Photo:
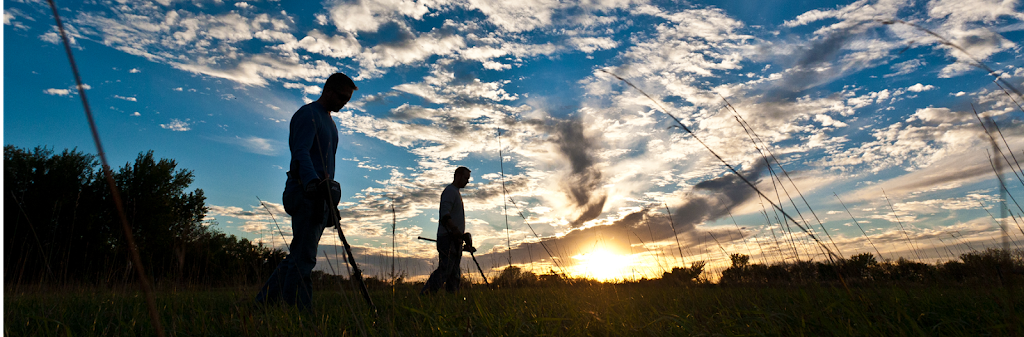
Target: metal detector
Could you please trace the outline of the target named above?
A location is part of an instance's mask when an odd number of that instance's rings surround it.
[[[471,250],[470,252],[472,259],[477,267],[485,283],[485,285],[490,286],[488,281],[473,252]],[[418,235],[418,239],[433,242],[437,242],[436,239],[432,239],[423,237]]]
[[[361,270],[356,263],[350,246],[340,226],[340,219],[338,219],[338,213],[334,210],[329,210],[330,217],[335,229],[337,229],[339,237],[342,242],[349,262],[353,268],[353,273],[352,277],[355,278],[360,288],[361,292],[371,309],[376,313],[377,309],[372,300],[363,279]]]

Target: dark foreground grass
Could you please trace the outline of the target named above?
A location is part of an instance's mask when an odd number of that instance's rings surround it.
[[[380,311],[374,316],[360,298],[331,289],[316,292],[314,311],[305,314],[284,306],[258,307],[250,303],[255,289],[246,288],[158,292],[157,301],[169,336],[210,336],[361,335],[363,329],[368,336],[465,335],[805,335],[809,336],[840,335],[898,336],[911,335],[1011,335],[1024,333],[1021,319],[1024,309],[1020,288],[1013,291],[1000,287],[874,287],[849,289],[825,287],[780,288],[744,287],[701,287],[683,288],[654,285],[592,285],[489,290],[478,286],[455,295],[442,293],[420,297],[412,285],[372,293]],[[4,299],[4,336],[148,336],[153,334],[143,299],[139,293],[79,290],[14,292],[6,291]]]

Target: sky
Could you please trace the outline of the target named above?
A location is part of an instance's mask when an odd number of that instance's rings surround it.
[[[703,259],[711,276],[729,265],[728,254],[750,254],[752,263],[773,263],[870,253],[880,260],[904,258],[930,263],[952,259],[967,250],[1001,246],[1003,219],[1012,248],[1024,242],[1024,233],[1012,219],[1024,212],[1013,200],[1003,204],[990,156],[1012,163],[1024,145],[1020,89],[1024,87],[1024,8],[1018,0],[855,1],[720,1],[708,2],[627,0],[549,1],[438,0],[252,1],[117,0],[113,1],[57,1],[111,165],[122,166],[146,150],[192,171],[209,207],[206,224],[224,232],[284,249],[291,223],[280,202],[290,155],[287,144],[289,118],[298,108],[318,98],[325,78],[336,71],[350,75],[359,87],[348,106],[333,114],[340,136],[336,176],[342,187],[342,227],[367,275],[389,278],[392,268],[408,279],[422,279],[437,264],[434,244],[416,237],[435,237],[439,197],[458,165],[472,169],[472,180],[462,193],[480,264],[492,276],[510,264],[538,273],[560,272],[607,281],[658,277],[665,271]],[[75,82],[48,4],[38,0],[10,0],[3,2],[3,144],[95,152]],[[328,229],[321,238],[319,271],[339,262],[338,233]],[[973,111],[996,122],[1002,135],[995,149]],[[1024,192],[1020,174],[1002,171],[1009,197]]]

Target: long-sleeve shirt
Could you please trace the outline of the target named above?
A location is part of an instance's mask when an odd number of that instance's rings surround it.
[[[439,210],[439,217],[442,218],[446,215],[450,215],[452,224],[461,232],[465,232],[465,215],[462,198],[458,187],[450,183],[441,194]],[[439,224],[437,232],[437,237],[450,235],[448,231],[443,224]]]
[[[335,173],[335,158],[338,142],[338,132],[337,127],[329,112],[318,102],[313,102],[303,106],[293,114],[290,122],[289,147],[291,154],[290,171],[293,176],[298,178],[303,188],[310,182],[315,179],[334,179]]]

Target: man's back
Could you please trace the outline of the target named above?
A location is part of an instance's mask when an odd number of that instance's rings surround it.
[[[465,232],[465,216],[462,198],[458,187],[449,183],[441,194],[439,210],[439,218],[444,218],[447,214],[451,219],[451,223],[461,232]],[[443,235],[451,235],[444,226],[438,226],[437,235],[439,237]]]

